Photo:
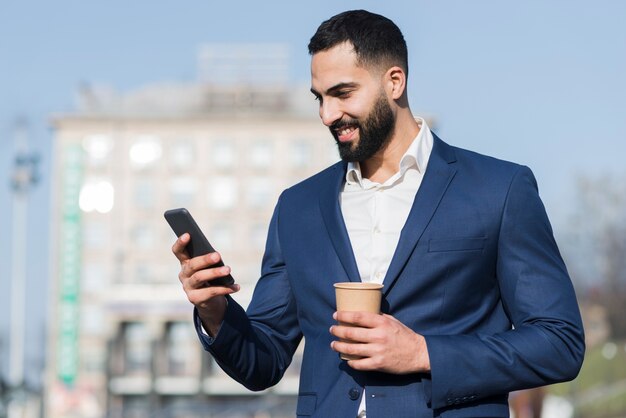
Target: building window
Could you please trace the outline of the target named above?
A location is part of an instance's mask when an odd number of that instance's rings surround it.
[[[234,248],[234,229],[232,223],[228,222],[221,222],[213,225],[210,230],[210,241],[217,251],[228,251]]]
[[[132,227],[132,241],[134,244],[135,248],[146,250],[152,249],[156,243],[155,230],[149,224],[139,223]]]
[[[91,250],[100,250],[106,248],[108,244],[108,237],[109,229],[106,223],[93,220],[88,221],[90,222],[85,222],[83,228],[83,240],[85,248]]]
[[[193,205],[194,200],[197,190],[197,182],[196,178],[187,176],[181,176],[170,179],[169,183],[170,195],[170,202],[172,207],[188,207]]]
[[[267,168],[271,166],[273,158],[273,151],[271,142],[265,140],[257,141],[252,144],[249,155],[249,161],[251,166],[255,168]]]
[[[82,275],[81,282],[82,290],[87,293],[97,293],[108,287],[108,276],[107,267],[104,263],[91,261],[84,261],[82,268]]]
[[[255,177],[246,182],[246,196],[248,205],[253,208],[264,208],[269,205],[272,197],[272,184],[270,179],[266,177]]]
[[[163,410],[167,411],[167,415],[163,417],[172,418],[192,418],[218,416],[211,414],[209,405],[201,404],[187,396],[168,396],[163,398]],[[243,416],[236,413],[232,416]],[[203,411],[201,415],[198,411]]]
[[[209,206],[215,209],[222,210],[233,209],[237,203],[238,194],[237,181],[235,177],[229,176],[217,176],[210,181],[208,193]]]
[[[171,149],[171,153],[169,157],[172,167],[182,169],[188,169],[192,168],[194,160],[195,151],[193,142],[189,141],[181,141],[172,144]]]
[[[332,164],[338,162],[340,158],[339,154],[338,149],[334,142],[329,142],[329,144],[327,150],[326,149],[327,154],[328,162]]]
[[[151,370],[151,363],[152,355],[150,335],[149,330],[146,324],[141,322],[128,322],[123,324],[122,333],[122,342],[124,350],[124,374],[131,375],[137,374],[142,375],[149,374]]]
[[[134,192],[134,200],[135,204],[138,208],[145,209],[151,209],[155,206],[156,202],[156,192],[155,185],[153,180],[149,178],[138,178],[135,183]]]
[[[110,136],[103,134],[93,134],[85,137],[82,142],[83,149],[86,151],[88,158],[88,163],[93,167],[99,167],[104,165],[108,161],[110,153],[113,147],[113,142]]]
[[[83,212],[96,212],[104,214],[109,212],[112,210],[114,203],[114,188],[111,182],[106,178],[88,178],[81,188],[79,196],[79,206]]]
[[[251,243],[254,250],[262,251],[265,247],[267,237],[267,233],[268,227],[266,223],[255,223],[251,228]]]
[[[146,260],[147,261],[140,261],[135,264],[135,275],[133,279],[133,283],[141,284],[152,283],[158,281],[159,277],[155,273],[154,269],[152,267],[152,263]]]
[[[199,355],[196,348],[196,335],[190,323],[181,321],[168,324],[165,337],[165,347],[167,366],[167,374],[174,376],[192,376],[197,374],[200,368]]]
[[[299,140],[292,143],[290,149],[291,147],[290,163],[292,168],[297,170],[300,169],[304,169],[310,167],[313,156],[313,149],[312,144],[304,140]]]
[[[82,346],[81,349],[81,363],[84,371],[89,372],[94,372],[100,374],[105,373],[106,363],[107,359],[106,352],[104,351],[102,346]],[[102,321],[99,325],[100,330],[102,330]]]
[[[151,400],[148,396],[123,396],[122,411],[121,418],[149,418],[153,417],[154,408],[153,404]]]
[[[129,150],[129,156],[132,167],[136,169],[143,169],[155,165],[160,159],[162,155],[162,148],[158,137],[150,135],[143,135],[136,138]]]
[[[234,167],[236,160],[236,155],[234,143],[228,139],[223,139],[218,142],[214,142],[211,148],[211,158],[214,166],[220,169],[228,169]]]
[[[86,305],[81,308],[81,331],[87,335],[98,336],[102,334],[103,330],[102,324],[104,323],[104,316],[102,310],[99,306]]]

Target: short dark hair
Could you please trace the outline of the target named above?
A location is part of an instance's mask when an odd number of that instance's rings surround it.
[[[390,67],[395,65],[400,66],[408,75],[408,55],[406,43],[402,33],[395,23],[386,17],[363,10],[351,10],[335,15],[321,24],[311,39],[308,46],[309,54],[313,55],[318,52],[330,49],[341,43],[351,42],[357,57],[357,64],[364,66],[375,66],[386,65]]]

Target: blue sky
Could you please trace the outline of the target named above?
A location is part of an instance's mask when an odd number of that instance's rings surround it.
[[[8,277],[10,273],[11,211],[8,179],[11,170],[13,122],[19,115],[28,118],[32,147],[41,155],[44,180],[31,195],[28,238],[29,338],[34,345],[41,343],[48,272],[48,222],[51,133],[48,121],[51,113],[73,110],[75,89],[83,82],[108,85],[124,92],[155,82],[192,81],[196,78],[196,49],[205,42],[288,42],[293,55],[291,73],[293,81],[308,81],[309,73],[308,40],[322,20],[346,9],[363,8],[386,15],[396,22],[405,34],[410,54],[409,96],[414,113],[432,115],[437,121],[436,132],[449,143],[531,166],[537,177],[541,193],[557,232],[567,228],[569,209],[576,204],[573,185],[576,176],[625,175],[626,131],[626,1],[533,0],[520,2],[474,0],[381,2],[377,1],[193,1],[178,2],[132,1],[0,1],[0,238],[0,319],[8,315]],[[0,320],[0,335],[6,335],[6,321]]]

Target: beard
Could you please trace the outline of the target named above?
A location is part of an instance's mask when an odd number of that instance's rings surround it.
[[[389,142],[394,130],[394,118],[392,110],[383,91],[381,92],[372,109],[365,119],[361,123],[359,119],[345,118],[337,121],[330,126],[330,130],[337,144],[339,153],[341,159],[347,162],[358,162],[367,160],[373,156]],[[356,143],[339,141],[337,131],[344,127],[350,126],[358,129],[359,138]]]

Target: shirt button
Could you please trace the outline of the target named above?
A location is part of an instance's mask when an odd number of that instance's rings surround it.
[[[360,391],[356,388],[351,388],[349,391],[349,397],[351,400],[355,400],[359,399],[360,395]]]
[[[375,234],[379,234],[380,233],[380,229],[377,227],[375,227],[373,231]]]

